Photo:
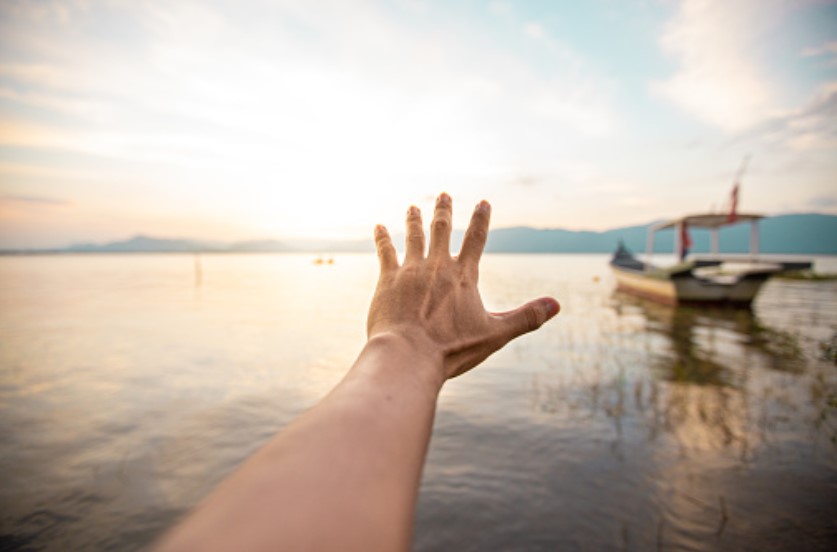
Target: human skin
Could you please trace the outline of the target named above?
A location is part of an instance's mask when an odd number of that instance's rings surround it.
[[[381,271],[366,323],[368,340],[348,373],[328,395],[282,430],[214,490],[190,515],[167,534],[156,548],[159,552],[203,550],[256,551],[295,550],[386,551],[409,550],[419,485],[440,390],[447,379],[466,373],[514,338],[534,330],[558,313],[560,306],[554,298],[542,297],[506,313],[488,313],[477,290],[479,261],[486,242],[491,206],[483,200],[475,209],[458,258],[450,255],[452,204],[449,195],[441,193],[436,203],[427,255],[421,213],[415,206],[407,210],[406,256],[400,265],[388,231],[381,225],[375,228],[375,240]]]

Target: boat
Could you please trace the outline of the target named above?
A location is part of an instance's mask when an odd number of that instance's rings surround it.
[[[783,260],[772,257],[766,260],[759,258],[759,221],[764,216],[756,214],[740,214],[733,209],[729,214],[719,213],[694,214],[657,224],[649,228],[645,261],[640,260],[620,242],[610,263],[619,291],[671,305],[681,304],[750,306],[764,283],[772,276],[780,272],[812,269],[812,262],[792,259]],[[749,222],[751,228],[749,253],[745,255],[719,255],[719,231],[721,227]],[[654,238],[658,231],[675,228],[675,254],[681,259],[677,264],[664,268],[653,265],[650,261],[654,247]],[[711,254],[707,256],[687,256],[691,242],[688,232],[690,228],[710,229],[711,233]],[[737,188],[733,190],[734,201],[737,195]]]

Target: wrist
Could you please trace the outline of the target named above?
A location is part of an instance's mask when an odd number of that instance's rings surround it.
[[[364,371],[372,371],[381,376],[404,378],[420,386],[427,392],[437,395],[446,380],[442,353],[429,339],[414,335],[409,337],[395,332],[382,332],[370,336],[358,360],[368,357],[375,360],[370,363],[357,363],[365,367]]]

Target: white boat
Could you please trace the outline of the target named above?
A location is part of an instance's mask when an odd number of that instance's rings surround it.
[[[809,261],[771,259],[762,261],[758,256],[759,242],[759,232],[758,221],[764,216],[753,214],[717,213],[691,215],[658,224],[649,228],[646,255],[647,262],[637,259],[621,242],[610,263],[619,290],[667,304],[725,304],[749,307],[763,284],[773,275],[783,271],[810,269],[813,264]],[[719,255],[719,228],[740,223],[749,223],[751,227],[749,255]],[[675,253],[681,260],[678,264],[665,268],[654,266],[650,262],[654,246],[654,238],[657,231],[675,228]],[[689,243],[688,228],[702,228],[711,230],[711,255],[687,258]]]

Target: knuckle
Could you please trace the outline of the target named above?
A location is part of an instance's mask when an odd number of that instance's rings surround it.
[[[398,277],[400,281],[405,283],[409,282],[412,283],[422,280],[422,275],[421,271],[417,265],[411,264],[405,264],[400,270]]]
[[[484,243],[487,239],[488,232],[484,228],[478,227],[476,228],[472,228],[470,234],[472,239],[480,243]]]
[[[407,250],[423,252],[425,245],[425,237],[421,234],[412,234],[407,236],[406,241]]]
[[[539,314],[535,308],[528,308],[524,310],[525,331],[533,331],[537,329],[541,324],[540,322],[541,318]]]
[[[469,266],[461,266],[458,273],[458,281],[460,286],[464,288],[473,286],[477,283],[478,279],[478,272],[476,269]]]
[[[432,225],[432,229],[435,231],[448,231],[451,226],[450,220],[446,217],[438,217],[433,220]]]
[[[490,219],[490,215],[486,212],[482,210],[479,210],[473,214],[472,220],[477,224],[487,226]]]
[[[392,275],[385,271],[381,271],[378,279],[376,291],[376,295],[379,302],[383,299],[380,298],[386,295],[386,291],[391,285],[393,279]]]

